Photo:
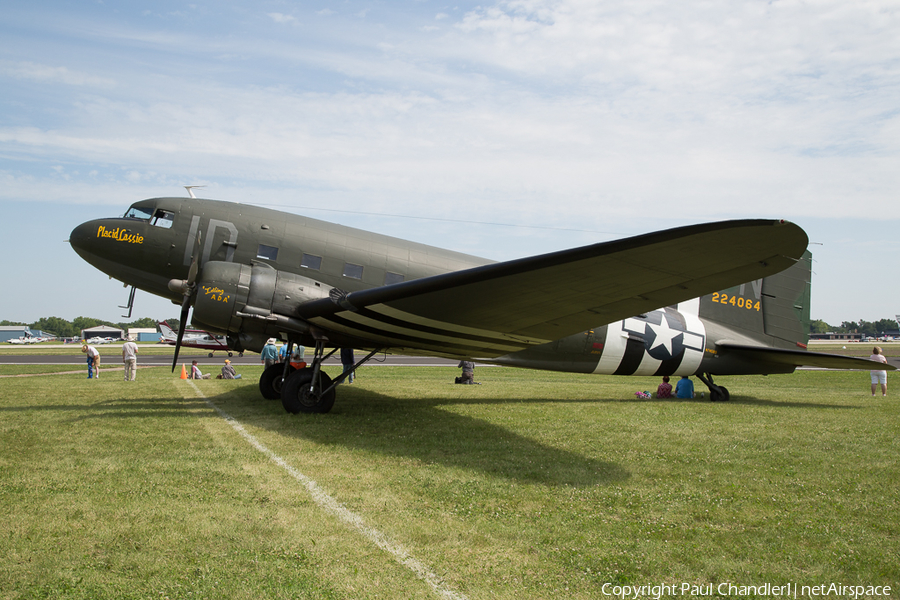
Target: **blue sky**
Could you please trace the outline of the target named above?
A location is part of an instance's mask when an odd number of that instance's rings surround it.
[[[120,318],[127,291],[79,259],[65,242],[72,227],[87,219],[120,214],[134,201],[148,197],[184,195],[183,184],[205,185],[204,197],[270,206],[501,260],[699,222],[736,218],[787,218],[803,226],[814,243],[813,317],[831,321],[887,318],[900,312],[900,283],[893,273],[900,243],[900,10],[896,2],[780,1],[688,2],[564,0],[529,0],[481,3],[413,1],[379,2],[4,2],[0,30],[0,240],[9,286],[0,301],[0,319],[31,321],[44,316]],[[169,302],[139,293],[134,316],[169,317],[179,313]]]

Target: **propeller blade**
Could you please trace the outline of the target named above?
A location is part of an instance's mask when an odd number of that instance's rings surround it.
[[[190,309],[191,293],[184,294],[185,295],[180,316],[179,330],[177,334],[174,354],[172,368],[172,372],[174,373],[176,367],[181,346],[186,327]]]
[[[180,318],[179,330],[177,335],[172,367],[172,372],[174,373],[187,323],[191,304],[191,299],[196,287],[196,281],[199,270],[199,258],[201,243],[201,232],[197,230],[197,235],[187,280],[180,281],[176,280],[172,280],[169,284],[169,288],[173,290],[173,284],[180,287],[183,292],[184,296]]]
[[[196,237],[196,241],[193,252],[187,280],[188,285],[192,286],[196,280],[199,269],[200,254],[201,248],[201,243],[202,234],[198,229]]]
[[[196,280],[197,275],[199,271],[199,266],[197,258],[193,256],[189,269],[188,277],[186,281],[188,286],[193,286]]]

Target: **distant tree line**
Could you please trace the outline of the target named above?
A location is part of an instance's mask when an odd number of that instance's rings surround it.
[[[0,326],[26,326],[30,329],[50,333],[59,337],[79,337],[82,330],[100,326],[106,326],[126,330],[130,328],[151,328],[156,329],[158,320],[147,317],[128,322],[115,323],[108,321],[87,317],[76,317],[72,322],[58,317],[44,317],[32,323],[19,322],[4,320],[0,322]],[[180,322],[178,318],[166,319],[170,326],[177,331]]]
[[[877,321],[866,321],[862,319],[858,322],[850,321],[843,321],[840,326],[831,325],[821,320],[813,320],[810,324],[810,333],[859,333],[874,337],[880,336],[886,332],[898,330],[898,321],[894,319],[881,319]]]

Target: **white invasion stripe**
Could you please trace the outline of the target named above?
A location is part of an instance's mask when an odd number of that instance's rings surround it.
[[[640,364],[632,375],[636,375],[645,376],[654,375],[662,363],[661,360],[653,358],[649,353],[645,351]]]
[[[389,317],[421,326],[444,330],[462,335],[491,338],[496,339],[498,343],[509,342],[519,342],[524,338],[509,335],[493,330],[480,329],[431,319],[396,309],[384,304],[380,304],[366,307],[370,310]],[[532,339],[525,342],[532,344],[546,343],[553,340]]]
[[[595,374],[613,374],[619,366],[621,362],[625,352],[628,336],[627,332],[622,330],[623,321],[618,321],[607,325],[607,333],[601,357],[594,371]]]
[[[685,320],[686,333],[684,337],[685,355],[677,371],[676,375],[692,375],[698,370],[704,356],[706,335],[705,326],[699,316],[700,298],[695,298],[678,304],[677,309]],[[687,332],[694,334],[689,336]]]
[[[255,448],[284,470],[305,487],[317,505],[350,526],[383,550],[389,552],[397,562],[411,570],[417,577],[427,582],[440,597],[456,600],[467,600],[465,596],[447,588],[438,576],[428,566],[411,556],[403,546],[391,540],[381,532],[367,525],[361,516],[351,511],[319,487],[317,483],[293,467],[263,444],[245,429],[241,424],[206,397],[193,381],[187,383],[194,389],[198,397],[202,398],[213,409],[239,434]]]
[[[446,335],[438,334],[390,324],[352,312],[343,312],[336,315],[362,326],[367,326],[378,330],[383,337],[397,340],[397,346],[411,343],[394,336],[411,337],[426,345],[432,346],[436,345],[441,347],[447,344],[456,344],[484,349],[496,349],[505,353],[522,350],[522,345],[509,339],[498,339],[496,334],[491,335],[496,341],[473,340],[466,337],[455,337],[451,331]],[[337,329],[342,328],[349,333],[355,333],[354,328],[349,328],[339,323],[331,323],[329,327]]]

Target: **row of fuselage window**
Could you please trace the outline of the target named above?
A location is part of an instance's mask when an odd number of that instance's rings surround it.
[[[347,278],[359,280],[363,278],[364,266],[347,262],[345,263],[342,275]],[[322,261],[322,257],[306,253],[304,253],[301,262],[301,267],[317,271],[321,270]],[[276,262],[279,248],[270,246],[264,244],[260,244],[258,249],[257,258]],[[388,285],[402,282],[406,278],[401,274],[394,273],[389,271],[385,274],[384,285]]]

